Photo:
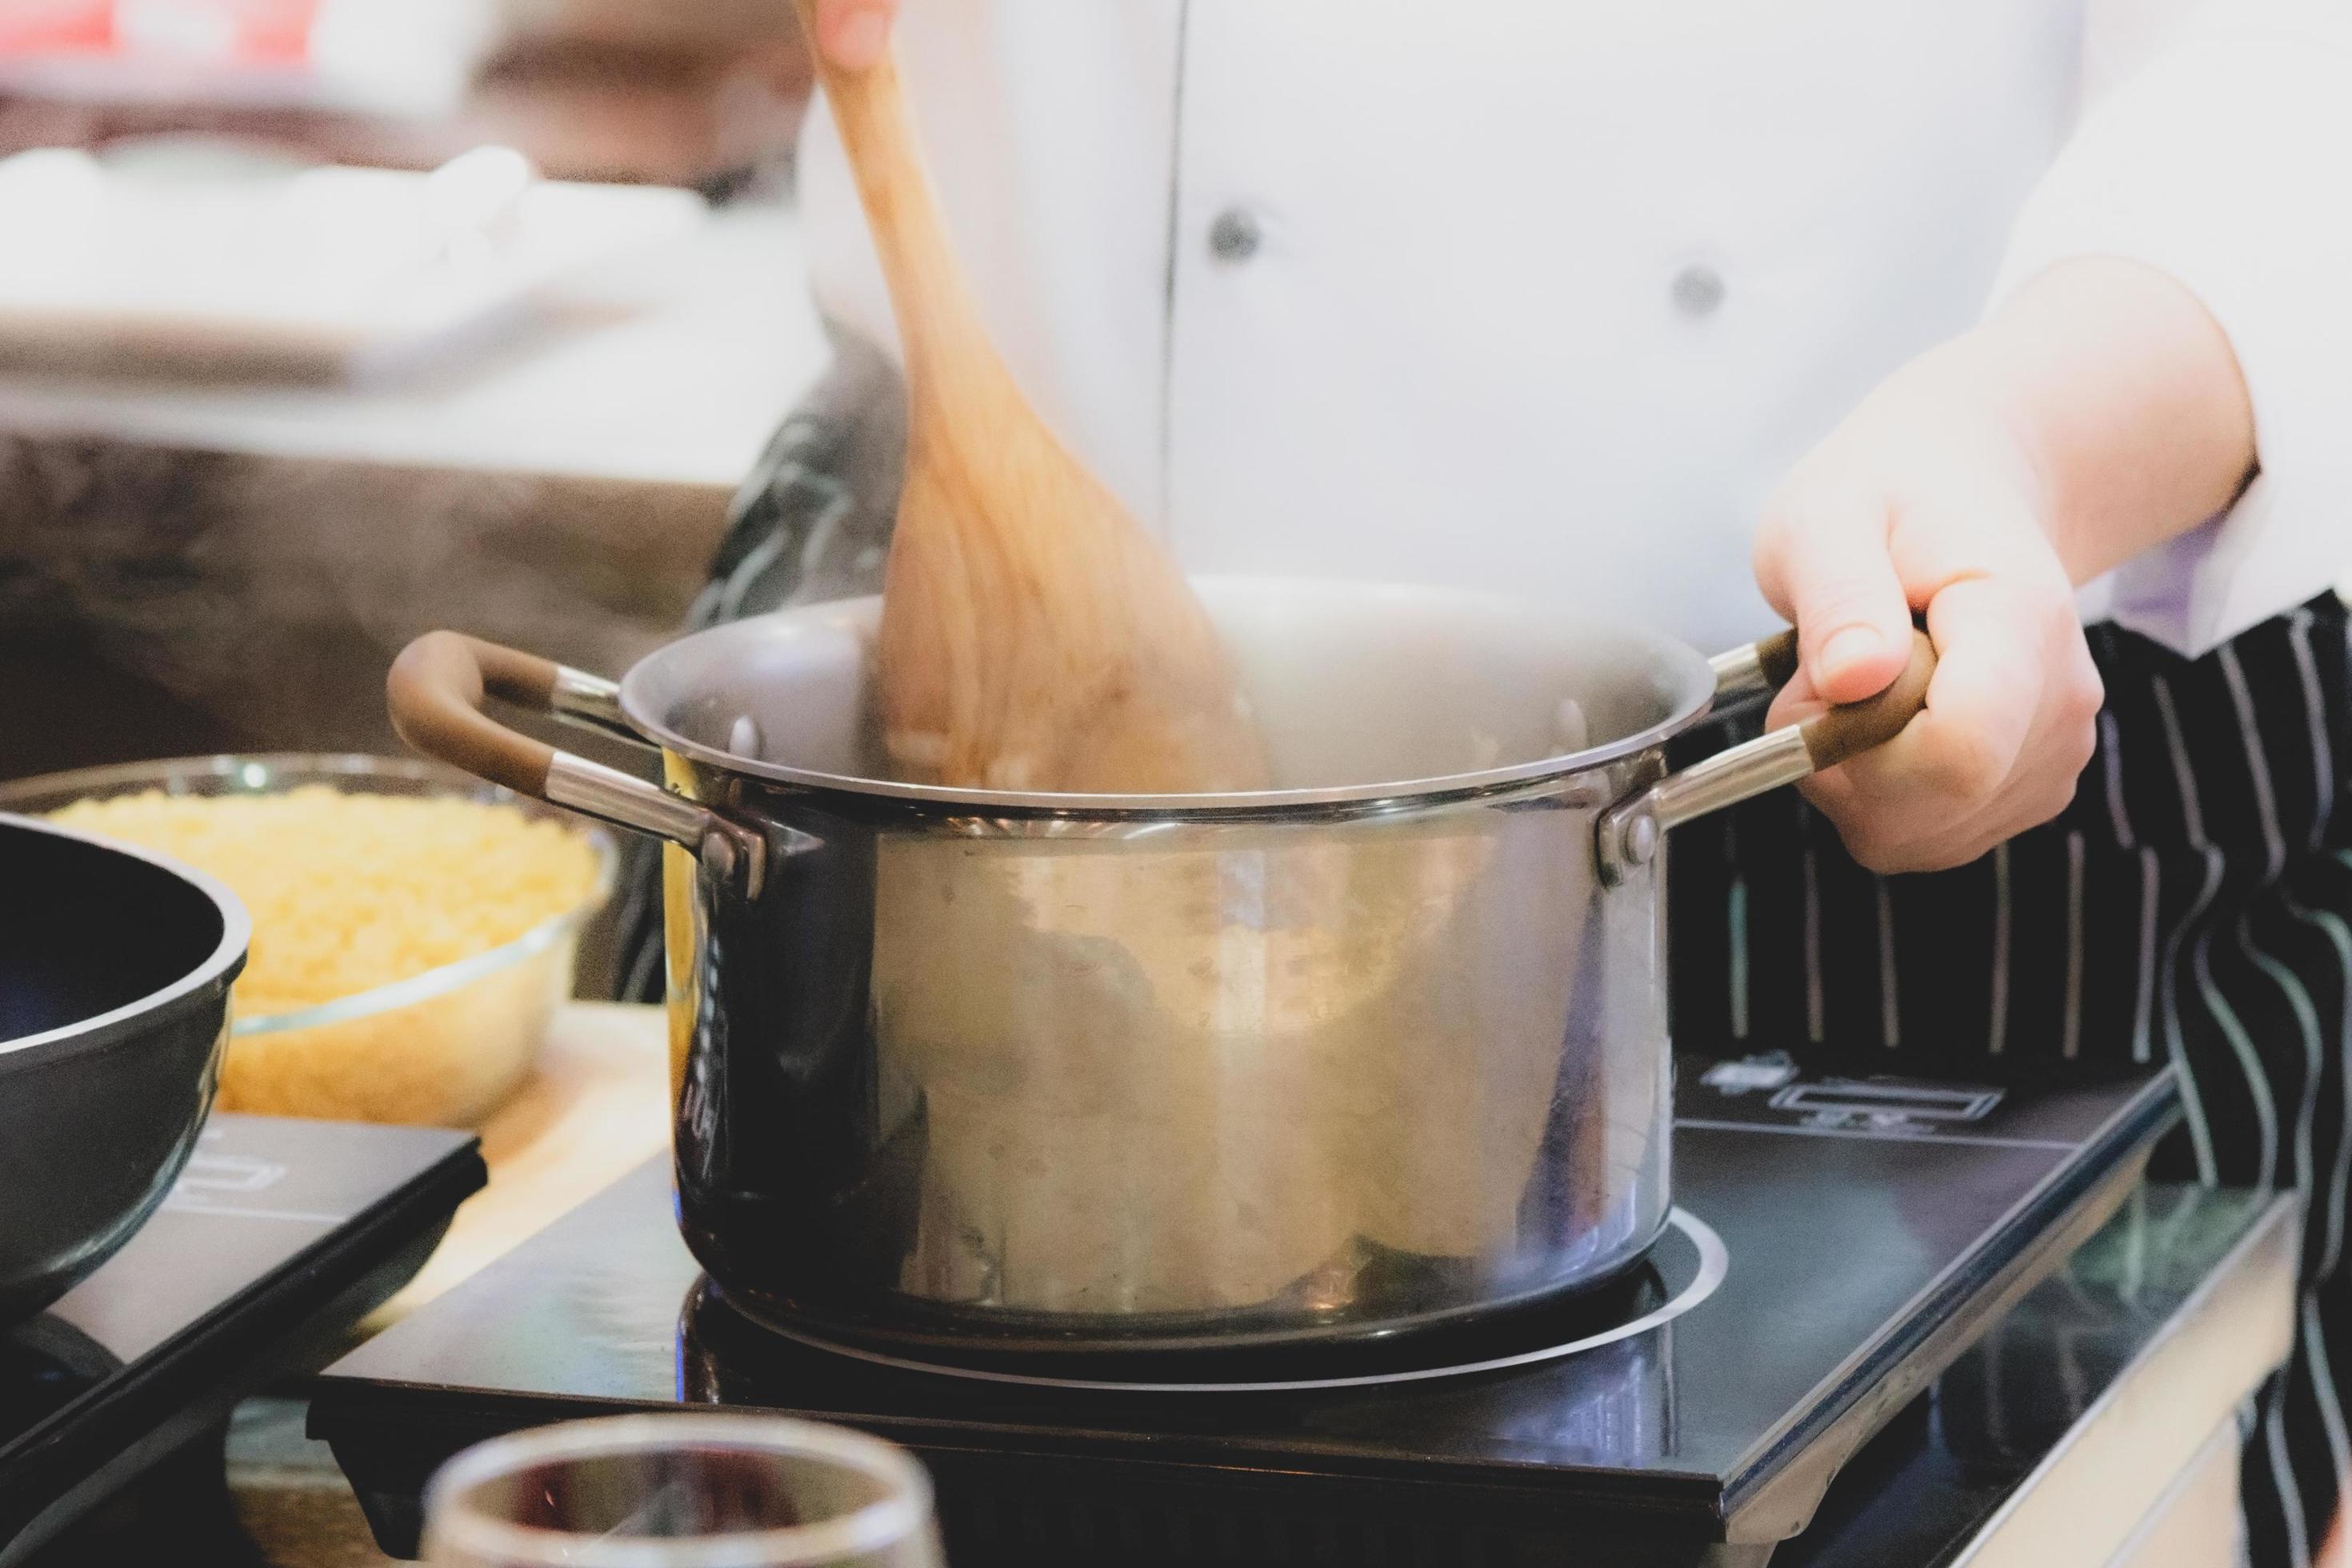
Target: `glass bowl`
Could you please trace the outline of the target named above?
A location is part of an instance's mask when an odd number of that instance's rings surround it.
[[[218,1101],[223,1109],[275,1115],[473,1127],[503,1103],[529,1075],[554,1011],[571,996],[580,933],[612,892],[618,858],[612,837],[572,816],[429,761],[355,754],[270,753],[174,759],[87,769],[0,784],[0,809],[37,816],[82,801],[153,791],[182,796],[268,795],[315,784],[348,794],[455,797],[513,806],[529,818],[559,821],[594,848],[598,871],[587,898],[500,946],[384,984],[300,1008],[247,1017],[235,1010]]]

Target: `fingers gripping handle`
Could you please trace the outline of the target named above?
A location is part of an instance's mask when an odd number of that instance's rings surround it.
[[[1666,829],[1841,763],[1890,741],[1924,710],[1936,663],[1935,648],[1925,631],[1915,630],[1910,659],[1886,689],[1860,702],[1831,708],[1793,726],[1772,731],[1658,781],[1603,814],[1598,825],[1598,852],[1603,879],[1613,884],[1654,858]],[[1794,629],[1711,661],[1722,692],[1783,685],[1798,668]]]
[[[1814,772],[1827,770],[1895,739],[1925,708],[1927,691],[1936,666],[1936,653],[1926,632],[1915,629],[1910,655],[1905,668],[1883,692],[1861,701],[1831,708],[1804,721],[1797,727]]]

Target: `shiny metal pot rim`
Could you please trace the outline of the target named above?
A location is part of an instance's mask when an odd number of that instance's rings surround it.
[[[946,807],[957,813],[1174,817],[1287,816],[1323,807],[1402,807],[1546,784],[1647,751],[1706,716],[1726,671],[1678,641],[1645,628],[1596,617],[1580,622],[1578,640],[1635,653],[1673,693],[1655,721],[1592,745],[1490,768],[1344,785],[1215,793],[1105,795],[952,787],[814,769],[746,754],[697,740],[668,721],[681,690],[695,689],[713,668],[737,662],[772,635],[763,616],[694,633],[642,658],[618,681],[561,667],[551,705],[559,714],[653,743],[693,761],[771,783]],[[1255,600],[1296,605],[1303,595],[1372,607],[1391,605],[1400,610],[1438,603],[1537,616],[1535,606],[1477,591],[1358,582],[1211,576],[1193,579],[1206,597],[1224,607]],[[827,622],[845,635],[867,637],[879,601],[870,597],[794,609],[790,616],[803,628]],[[1752,652],[1744,647],[1727,658],[1738,662]]]
[[[756,895],[772,858],[797,847],[789,837],[776,845],[710,805],[505,728],[481,711],[489,696],[541,710],[738,780],[896,807],[932,822],[966,817],[1002,832],[1027,819],[1054,833],[1066,825],[1115,836],[1207,821],[1316,822],[1557,791],[1581,778],[1606,792],[1616,763],[1647,755],[1706,714],[1716,696],[1781,684],[1796,668],[1795,630],[1708,658],[1661,633],[1586,617],[1564,630],[1554,614],[1499,595],[1335,580],[1205,577],[1195,584],[1230,638],[1253,616],[1262,630],[1307,611],[1409,637],[1417,614],[1439,658],[1449,630],[1513,628],[1544,638],[1555,667],[1579,669],[1588,695],[1637,689],[1636,711],[1599,721],[1597,745],[1522,745],[1516,760],[1472,768],[1366,766],[1278,790],[1185,795],[1092,795],[960,789],[887,779],[849,765],[811,766],[811,756],[865,762],[872,714],[865,697],[880,601],[868,598],[801,606],[698,632],[646,656],[618,683],[511,648],[442,631],[418,637],[395,661],[387,680],[394,726],[413,747],[507,788],[683,846],[714,873]],[[1594,848],[1602,880],[1612,885],[1654,858],[1664,833],[1682,823],[1827,768],[1889,739],[1922,709],[1936,658],[1923,631],[1906,669],[1885,692],[1727,749],[1622,797],[1598,821]],[[794,763],[764,754],[751,699],[782,690],[799,692],[802,701],[779,720],[793,728]],[[1375,715],[1361,733],[1381,733]]]

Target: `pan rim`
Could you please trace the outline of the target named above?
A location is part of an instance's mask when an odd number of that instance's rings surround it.
[[[243,968],[248,955],[252,931],[249,912],[231,889],[209,874],[158,852],[14,812],[0,812],[0,828],[26,830],[78,842],[147,863],[190,884],[212,901],[222,919],[222,933],[213,951],[187,973],[161,988],[107,1011],[37,1033],[0,1041],[0,1062],[37,1052],[58,1054],[122,1043],[124,1025],[173,1012],[188,999],[218,986],[226,1026],[227,988]]]

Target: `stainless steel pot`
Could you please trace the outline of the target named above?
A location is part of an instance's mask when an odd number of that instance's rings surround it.
[[[1669,1210],[1669,1086],[1659,873],[1664,830],[1877,743],[1916,712],[1933,659],[1925,648],[1893,691],[1666,775],[1663,745],[1725,689],[1786,674],[1792,637],[1715,660],[1641,630],[1559,626],[1536,611],[1474,594],[1336,584],[1232,580],[1201,584],[1264,723],[1279,789],[1248,795],[1106,797],[941,790],[887,777],[869,700],[872,600],[803,608],[698,633],[648,657],[618,685],[447,632],[419,638],[393,668],[392,716],[410,744],[502,784],[670,841],[666,879],[679,1215],[697,1257],[740,1305],[814,1331],[868,1340],[1095,1349],[1348,1337],[1460,1318],[1605,1280],[1643,1256]],[[485,691],[659,746],[667,791],[525,738],[479,712]]]

